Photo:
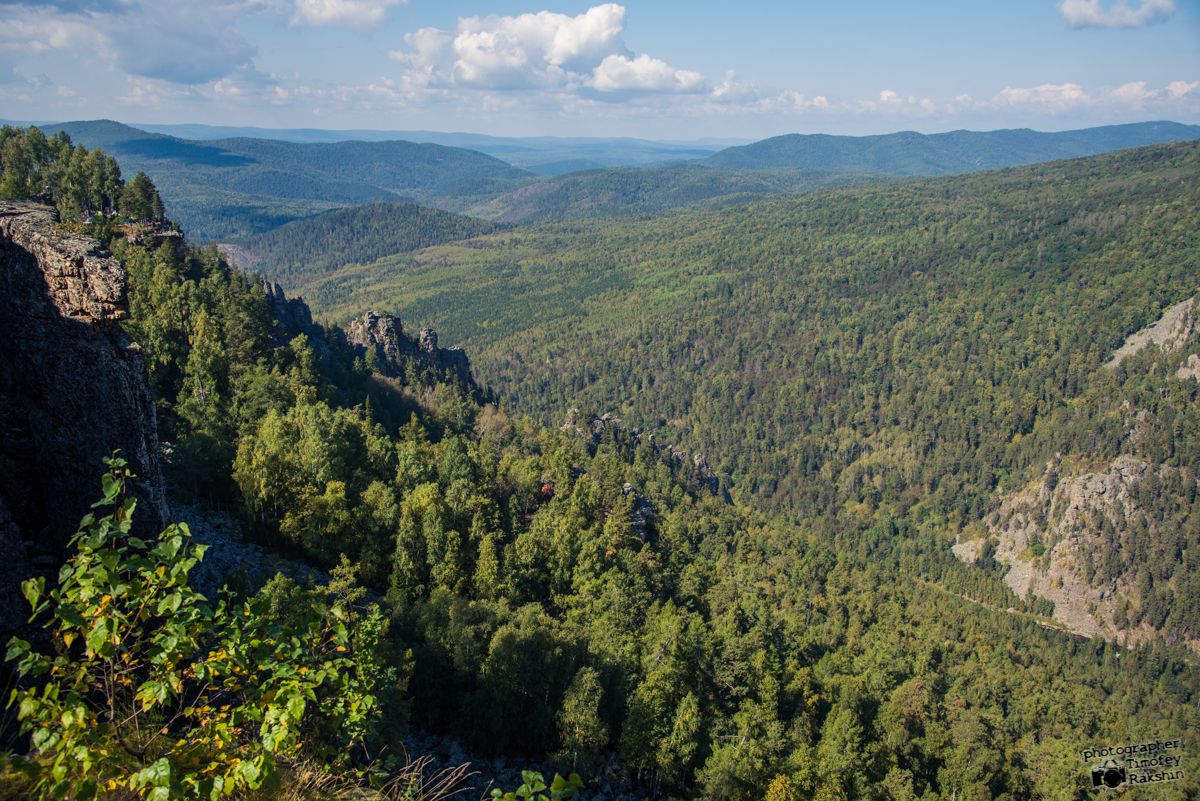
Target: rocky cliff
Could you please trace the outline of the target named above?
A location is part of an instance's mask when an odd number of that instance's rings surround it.
[[[1046,598],[1054,602],[1054,619],[1070,631],[1091,637],[1098,636],[1128,644],[1152,641],[1157,629],[1144,620],[1131,624],[1124,621],[1125,615],[1152,603],[1147,583],[1146,560],[1161,556],[1163,548],[1170,549],[1174,533],[1164,530],[1173,524],[1143,506],[1146,496],[1189,491],[1181,482],[1193,481],[1175,467],[1151,464],[1126,454],[1106,463],[1091,464],[1081,460],[1055,459],[1048,463],[1043,476],[1014,492],[1003,494],[999,509],[983,520],[985,537],[961,542],[952,549],[962,561],[975,561],[989,538],[995,546],[994,559],[1010,566],[1003,579],[1017,596]],[[1200,651],[1200,641],[1192,631],[1186,635],[1187,644]],[[1168,640],[1175,641],[1177,635],[1167,632]]]
[[[1125,357],[1136,353],[1146,347],[1155,345],[1170,353],[1188,340],[1194,330],[1195,322],[1194,314],[1195,296],[1166,309],[1159,319],[1145,328],[1127,337],[1124,344],[1116,350],[1106,366],[1110,369],[1116,369]]]
[[[468,359],[464,351],[457,347],[439,348],[437,334],[432,328],[421,328],[415,343],[403,331],[401,320],[395,316],[368,311],[363,316],[352,321],[346,330],[346,339],[366,357],[373,353],[377,369],[385,375],[394,377],[403,374],[406,360],[411,360],[420,366],[450,372],[465,384],[471,384],[473,380]]]
[[[952,550],[962,561],[975,562],[990,541],[995,559],[1008,567],[1004,580],[1017,596],[1053,600],[1055,621],[1073,632],[1128,643],[1145,643],[1160,635],[1170,642],[1183,641],[1200,652],[1200,627],[1194,614],[1175,602],[1196,595],[1190,565],[1194,563],[1195,504],[1200,491],[1194,466],[1158,464],[1127,454],[1101,462],[1074,454],[1060,454],[1046,463],[1041,474],[1024,486],[998,495],[999,508],[983,519],[981,527],[964,532]],[[1124,358],[1153,345],[1167,353],[1195,344],[1196,297],[1167,308],[1159,320],[1130,336],[1105,366],[1118,371]],[[1124,401],[1124,425],[1127,441],[1136,447],[1146,435],[1148,412]],[[1174,372],[1174,377],[1186,382],[1200,380],[1200,357],[1191,354]]]
[[[282,329],[290,335],[309,332],[313,326],[311,311],[302,298],[288,298],[278,283],[265,280],[262,285],[263,290]]]
[[[99,494],[103,459],[119,449],[138,479],[134,488],[139,506],[134,525],[143,536],[157,533],[167,522],[168,510],[159,462],[155,409],[140,348],[125,335],[118,323],[129,316],[125,272],[94,240],[61,232],[54,209],[25,203],[0,202],[0,476],[0,551],[5,558],[0,566],[0,628],[10,629],[27,618],[25,601],[19,597],[19,583],[41,564],[51,565],[60,559],[67,541]]]

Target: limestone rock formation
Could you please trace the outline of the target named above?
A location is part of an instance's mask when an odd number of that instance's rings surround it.
[[[1164,311],[1160,319],[1143,329],[1127,337],[1125,343],[1114,354],[1106,366],[1110,369],[1115,369],[1124,357],[1131,355],[1152,344],[1156,345],[1169,352],[1180,346],[1191,335],[1195,325],[1194,314],[1195,296],[1171,307]]]
[[[1099,529],[1106,518],[1124,539],[1130,536],[1128,521],[1139,520],[1150,529],[1156,525],[1135,502],[1137,485],[1154,473],[1160,478],[1179,468],[1162,465],[1157,467],[1125,454],[1108,463],[1096,466],[1056,459],[1047,464],[1045,475],[1019,490],[1002,495],[1000,508],[984,520],[987,534],[996,545],[994,559],[1011,566],[1003,579],[1018,597],[1025,597],[1027,591],[1055,602],[1054,619],[1075,633],[1118,640],[1124,643],[1144,642],[1153,638],[1154,632],[1147,624],[1132,630],[1120,630],[1115,623],[1120,597],[1132,594],[1135,577],[1127,572],[1107,581],[1089,580],[1089,573],[1106,560],[1108,546]],[[960,560],[974,562],[986,540],[974,539],[955,544],[953,551]],[[1045,550],[1040,556],[1035,555],[1034,544],[1039,542]],[[1191,647],[1200,649],[1200,642],[1190,642]]]
[[[365,356],[373,352],[378,370],[385,375],[395,377],[403,374],[405,369],[404,360],[411,360],[422,366],[450,372],[466,385],[473,382],[468,357],[460,347],[439,348],[437,334],[432,328],[422,328],[415,343],[404,333],[400,319],[392,315],[370,311],[352,321],[346,329],[346,340]]]
[[[118,323],[129,316],[125,272],[94,240],[57,231],[57,213],[50,207],[0,201],[0,476],[0,535],[7,564],[16,572],[28,571],[18,560],[28,557],[33,562],[56,559],[100,492],[103,459],[118,449],[138,478],[134,490],[139,503],[135,526],[139,534],[152,537],[167,523],[168,509],[160,469],[154,405],[140,348],[125,335]],[[11,593],[13,577],[5,573],[0,579]]]

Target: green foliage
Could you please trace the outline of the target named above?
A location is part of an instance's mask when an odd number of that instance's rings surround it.
[[[138,171],[134,178],[127,184],[121,195],[119,210],[122,215],[132,220],[159,219],[164,218],[164,209],[162,201],[149,177],[143,171]]]
[[[574,771],[581,771],[585,774],[591,775],[595,773],[602,752],[608,742],[609,730],[607,723],[600,717],[600,707],[603,694],[603,689],[598,672],[591,668],[583,668],[575,676],[563,697],[562,707],[557,716],[557,723],[561,739],[561,744],[556,760]]]
[[[565,779],[557,773],[549,788],[545,784],[542,774],[532,771],[522,771],[523,784],[514,792],[505,793],[501,790],[495,788],[490,795],[498,801],[515,801],[517,797],[530,801],[564,801],[575,796],[578,791],[585,786],[578,774],[572,773]],[[544,791],[549,790],[549,795]]]
[[[74,222],[83,217],[121,215],[132,221],[165,219],[165,207],[152,182],[141,172],[126,186],[116,159],[98,148],[89,152],[86,147],[76,147],[64,131],[49,139],[36,127],[30,126],[28,130],[4,125],[0,130],[0,197],[11,200],[26,200],[46,192],[57,207],[64,222]]]
[[[1131,491],[1146,515],[1100,523],[1102,537],[1141,559],[1125,618],[1183,628],[1194,609],[1192,550],[1195,391],[1170,375],[1198,347],[1138,356],[1110,375],[1102,366],[1106,348],[1189,292],[1195,229],[1194,147],[1181,146],[1034,170],[848,190],[705,215],[510,230],[400,258],[369,280],[408,282],[395,304],[407,317],[464,326],[511,404],[554,420],[550,428],[495,405],[495,397],[408,364],[386,379],[348,349],[338,328],[276,320],[255,279],[230,268],[213,249],[122,247],[131,276],[132,331],[144,348],[165,438],[195,476],[194,496],[242,511],[252,537],[334,572],[328,591],[274,578],[253,603],[283,632],[330,619],[344,625],[349,674],[368,685],[379,716],[354,731],[360,757],[382,771],[406,720],[491,753],[551,754],[565,771],[616,764],[642,794],[736,799],[1056,797],[1087,786],[1079,746],[1178,735],[1197,754],[1199,679],[1190,651],[1164,638],[1139,649],[1080,639],[1003,608],[1047,613],[1042,599],[1013,597],[993,550],[965,566],[949,550],[959,531],[983,536],[997,488],[1017,488],[1060,450],[1063,482],[1073,461],[1132,451],[1156,465]],[[331,723],[301,723],[298,749],[338,742]],[[662,447],[667,442],[707,454],[715,482],[698,461]],[[1141,410],[1137,438],[1126,436],[1124,401]],[[553,794],[543,780],[526,779],[526,796]],[[379,595],[378,615],[365,605],[359,581]],[[1034,209],[1058,209],[1065,221],[1053,226]],[[594,409],[615,409],[626,423],[599,420]],[[557,427],[572,406],[577,430]]]
[[[259,268],[272,278],[294,286],[350,264],[366,264],[386,256],[491,233],[501,227],[491,223],[407,203],[403,204],[375,204],[334,211],[290,223],[267,233],[241,242],[253,252],[264,254],[258,261]]]
[[[800,170],[728,170],[689,165],[663,168],[614,167],[575,172],[505,192],[481,204],[470,206],[445,198],[434,200],[440,205],[502,221],[524,223],[651,215],[684,206],[715,208],[748,204],[770,196],[801,193],[830,187],[876,183],[889,179],[861,172]]]
[[[302,755],[329,763],[344,758],[363,738],[378,708],[373,692],[379,677],[363,670],[379,628],[359,627],[356,643],[347,624],[345,607],[334,606],[326,616],[308,615],[285,627],[270,617],[265,598],[234,604],[226,599],[213,608],[187,584],[188,573],[204,555],[204,546],[189,546],[186,525],[168,527],[155,544],[129,536],[135,502],[124,498],[125,484],[134,478],[115,457],[104,480],[104,498],[93,506],[115,508],[107,517],[86,516],[72,542],[77,554],[61,570],[56,588],[47,590],[44,578],[27,581],[23,588],[37,618],[46,615],[56,648],[55,656],[41,655],[22,639],[11,639],[7,658],[17,660],[20,675],[37,679],[34,685],[13,691],[23,733],[30,733],[33,753],[18,766],[37,778],[37,791],[45,797],[91,799],[123,787],[146,799],[217,798],[278,781],[278,760]]]
[[[1000,569],[967,569],[946,551],[951,538],[995,514],[997,490],[1021,487],[1060,452],[1099,465],[1124,453],[1182,469],[1170,492],[1145,491],[1155,509],[1138,522],[1094,521],[1105,545],[1079,574],[1087,582],[1134,580],[1143,560],[1154,560],[1149,591],[1135,602],[1177,637],[1194,630],[1197,573],[1180,558],[1195,529],[1184,521],[1196,498],[1183,489],[1197,474],[1195,385],[1168,378],[1195,347],[1166,356],[1143,353],[1113,372],[1103,366],[1122,340],[1195,291],[1198,149],[1194,141],[1006,171],[826,192],[716,212],[680,214],[650,220],[529,227],[336,273],[311,286],[315,307],[339,315],[359,305],[385,305],[401,316],[426,320],[465,343],[477,372],[515,409],[558,425],[571,407],[609,409],[658,439],[704,455],[734,502],[842,533],[886,564],[988,604],[1034,610],[1006,587]],[[1147,413],[1134,438],[1126,403]]]

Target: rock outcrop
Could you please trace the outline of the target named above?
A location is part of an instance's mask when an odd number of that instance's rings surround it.
[[[288,298],[278,283],[267,281],[263,281],[262,288],[282,329],[289,334],[294,335],[310,331],[313,326],[311,311],[302,298]]]
[[[376,367],[385,376],[396,377],[404,374],[406,361],[411,360],[420,366],[450,372],[465,384],[473,383],[468,357],[460,347],[439,348],[437,334],[432,328],[422,328],[415,343],[403,331],[401,320],[392,315],[368,311],[363,316],[352,321],[346,329],[347,342],[365,356],[373,354]]]
[[[1125,454],[1106,464],[1092,466],[1056,459],[1047,464],[1044,475],[1018,491],[1002,495],[1000,508],[983,520],[986,534],[995,544],[994,559],[1010,566],[1003,580],[1022,599],[1028,593],[1055,602],[1054,619],[1072,632],[1130,643],[1152,640],[1155,631],[1146,625],[1131,629],[1120,629],[1116,622],[1121,599],[1133,595],[1135,576],[1127,570],[1102,580],[1100,570],[1113,546],[1101,532],[1105,521],[1117,531],[1119,549],[1131,535],[1127,521],[1147,522],[1147,516],[1135,501],[1138,484],[1154,474],[1160,481],[1177,468],[1161,465],[1157,467]],[[986,540],[974,539],[956,544],[952,550],[961,561],[974,562]],[[1200,642],[1188,643],[1196,649]]]
[[[93,239],[59,232],[57,214],[51,207],[0,201],[0,476],[0,542],[8,569],[0,574],[0,602],[4,608],[4,626],[8,628],[14,613],[23,624],[25,608],[7,604],[15,575],[30,571],[23,558],[35,564],[56,561],[92,503],[99,497],[104,458],[119,450],[138,479],[133,489],[138,501],[136,532],[147,537],[157,533],[167,522],[168,510],[159,461],[155,411],[141,349],[125,335],[118,323],[129,316],[125,272]]]
[[[1195,324],[1193,312],[1195,301],[1195,296],[1165,310],[1159,320],[1126,338],[1125,343],[1115,352],[1106,366],[1110,369],[1115,369],[1125,357],[1131,355],[1152,344],[1156,345],[1168,352],[1172,351],[1186,341],[1191,334]]]
[[[1200,356],[1191,353],[1186,361],[1178,369],[1175,376],[1182,380],[1190,379],[1200,381]]]
[[[172,509],[174,519],[188,526],[193,544],[208,546],[203,560],[195,566],[189,576],[189,585],[211,601],[219,599],[221,587],[242,581],[251,587],[259,587],[280,572],[303,586],[322,586],[329,583],[329,576],[311,566],[285,559],[269,552],[259,545],[247,541],[241,523],[226,512],[204,508],[199,505],[191,506],[176,502]]]

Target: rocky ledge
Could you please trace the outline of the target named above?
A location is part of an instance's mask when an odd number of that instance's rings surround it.
[[[143,537],[156,535],[167,522],[168,511],[159,461],[155,411],[141,349],[127,337],[118,324],[129,315],[125,271],[95,240],[59,230],[57,211],[46,206],[0,201],[0,476],[0,549],[6,561],[0,570],[0,627],[9,629],[24,622],[26,605],[19,595],[19,582],[35,569],[51,570],[89,507],[99,496],[103,459],[119,450],[138,478],[133,489],[139,505],[134,527]]]

